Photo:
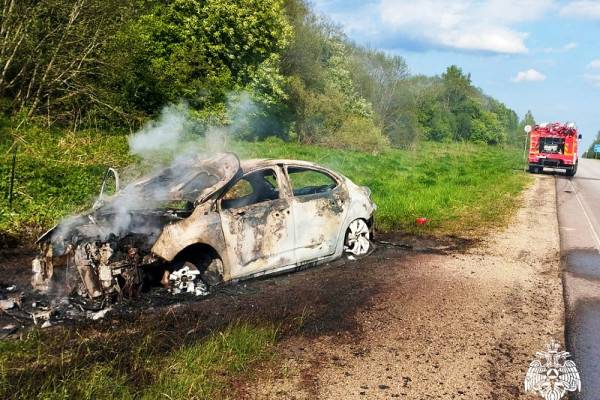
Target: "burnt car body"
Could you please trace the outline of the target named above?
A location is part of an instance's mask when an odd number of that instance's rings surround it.
[[[77,272],[75,282],[69,283],[70,289],[92,298],[138,290],[146,280],[152,280],[189,289],[188,283],[198,274],[202,284],[214,285],[326,262],[340,257],[344,251],[357,255],[367,254],[370,244],[369,239],[375,205],[371,200],[368,188],[355,185],[347,178],[331,170],[310,162],[291,160],[249,160],[241,162],[234,153],[224,153],[209,159],[194,158],[181,161],[148,177],[132,183],[112,196],[97,202],[91,211],[65,220],[38,239],[41,252],[33,261],[32,285],[41,291],[48,290],[55,268],[63,267]],[[177,283],[168,280],[177,276]]]

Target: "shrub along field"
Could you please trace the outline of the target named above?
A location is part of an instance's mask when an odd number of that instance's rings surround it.
[[[517,203],[517,195],[527,182],[527,176],[520,172],[521,152],[513,147],[495,147],[470,143],[444,143],[422,142],[413,150],[389,149],[377,155],[284,142],[278,139],[271,139],[263,142],[233,142],[229,147],[243,157],[306,159],[330,167],[346,175],[358,184],[370,187],[377,205],[376,228],[383,231],[406,231],[419,234],[457,234],[466,235],[503,222]],[[2,159],[0,166],[0,189],[4,195],[8,193],[14,143],[18,143],[13,201],[9,207],[7,194],[0,201],[0,233],[19,237],[30,241],[65,215],[88,208],[98,194],[104,172],[109,165],[122,170],[127,166],[136,163],[136,158],[128,153],[127,136],[102,134],[90,131],[76,133],[54,132],[38,129],[30,129],[20,136],[16,142],[6,140],[0,144]],[[431,222],[423,227],[416,227],[414,222],[416,217],[427,217]]]

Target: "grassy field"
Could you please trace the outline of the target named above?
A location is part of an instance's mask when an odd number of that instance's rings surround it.
[[[235,323],[200,340],[183,342],[187,335],[169,334],[165,331],[153,331],[148,328],[136,335],[127,336],[132,332],[112,332],[105,326],[106,332],[90,338],[76,337],[72,330],[61,328],[52,335],[36,330],[30,332],[24,339],[16,341],[0,341],[0,398],[6,399],[206,399],[226,397],[230,380],[247,369],[253,363],[269,356],[269,350],[276,340],[277,330],[271,326],[258,326],[245,323]]]
[[[416,233],[469,235],[479,233],[484,229],[503,224],[518,204],[518,195],[528,182],[528,176],[523,173],[521,167],[522,152],[513,148],[503,149],[469,143],[459,143],[445,144],[424,142],[415,150],[394,150],[378,155],[344,151],[274,141],[270,142],[238,144],[237,152],[248,157],[293,158],[310,160],[330,167],[341,172],[358,184],[368,186],[377,205],[376,228],[385,231],[400,231]],[[432,222],[424,227],[415,225],[416,217],[426,217]]]
[[[0,342],[0,398],[47,399],[127,399],[131,398],[204,399],[228,397],[228,386],[241,374],[249,373],[254,363],[269,356],[278,336],[278,327],[249,321],[229,323],[218,329],[201,334],[181,335],[175,317],[167,315],[153,326],[131,322],[126,329],[114,330],[108,327],[72,329],[63,326],[51,331],[34,330],[20,341]],[[415,150],[391,150],[378,155],[329,149],[270,140],[258,143],[232,143],[230,147],[244,157],[293,158],[311,160],[338,170],[359,184],[369,186],[379,207],[376,217],[376,228],[385,231],[401,230],[419,234],[453,234],[473,236],[485,229],[503,224],[518,205],[518,193],[527,185],[528,177],[520,169],[520,151],[512,148],[495,148],[482,145],[423,143]],[[18,144],[14,202],[10,208],[4,195],[0,201],[0,233],[30,240],[68,213],[87,208],[98,192],[103,173],[108,166],[115,166],[122,170],[127,166],[138,165],[134,170],[144,169],[137,159],[129,155],[126,136],[81,132],[77,133],[51,132],[32,128],[16,137],[0,136],[0,191],[6,194],[14,143]],[[429,217],[431,224],[416,227],[415,217]]]
[[[520,171],[521,152],[513,148],[500,148],[464,143],[445,144],[424,142],[415,150],[390,150],[378,155],[286,143],[279,140],[254,143],[232,143],[230,148],[245,157],[290,158],[314,161],[338,170],[359,184],[370,187],[378,207],[376,227],[383,231],[400,230],[415,233],[473,235],[491,226],[502,224],[517,204],[517,195],[527,183],[528,177]],[[0,233],[31,239],[69,213],[89,207],[99,190],[103,173],[109,165],[121,169],[137,160],[128,153],[127,136],[82,132],[76,133],[52,132],[31,128],[14,139],[5,134],[0,142],[0,191],[3,195],[0,201]],[[14,196],[13,205],[9,207],[7,196],[13,149],[18,144]],[[427,217],[431,223],[419,228],[414,223],[416,217]]]

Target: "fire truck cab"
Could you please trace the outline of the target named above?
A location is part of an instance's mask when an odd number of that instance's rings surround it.
[[[530,139],[529,154],[528,158],[529,168],[529,172],[534,173],[545,171],[563,172],[568,176],[574,176],[577,170],[578,160],[578,142],[581,138],[576,127],[573,123],[564,124],[560,123],[544,123],[533,127],[527,126],[525,131],[529,133]]]

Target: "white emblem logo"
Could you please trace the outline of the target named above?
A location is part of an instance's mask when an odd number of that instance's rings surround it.
[[[581,383],[579,374],[574,361],[566,359],[570,357],[570,352],[560,351],[560,344],[552,339],[550,343],[546,346],[546,352],[536,352],[536,359],[532,361],[528,369],[524,384],[526,392],[536,392],[546,400],[559,400],[568,392],[576,391],[581,391]]]

